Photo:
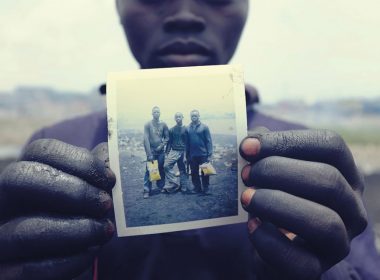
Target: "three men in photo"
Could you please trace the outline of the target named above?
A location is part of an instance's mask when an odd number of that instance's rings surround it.
[[[152,110],[153,120],[147,123],[144,128],[144,144],[147,157],[147,161],[157,160],[161,179],[157,181],[157,187],[163,192],[172,193],[180,189],[184,193],[190,191],[187,175],[185,161],[190,164],[191,173],[193,188],[192,193],[202,193],[207,194],[209,191],[209,177],[202,172],[200,177],[199,169],[202,164],[210,162],[213,152],[213,147],[211,135],[208,126],[200,122],[200,115],[198,110],[192,110],[190,114],[191,122],[188,127],[183,125],[183,113],[177,112],[174,117],[176,125],[169,130],[165,123],[159,121],[160,113],[159,107],[155,106]],[[147,169],[144,179],[144,198],[148,198],[151,191],[152,183],[149,179],[149,173]],[[176,163],[179,171],[179,181],[174,171],[174,169]],[[166,145],[166,158],[164,151]]]

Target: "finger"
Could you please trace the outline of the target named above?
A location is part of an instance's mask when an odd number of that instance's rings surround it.
[[[250,186],[253,185],[257,188],[262,188],[280,190],[305,199],[313,201],[326,206],[334,210],[341,216],[349,233],[350,237],[354,237],[363,231],[367,224],[366,211],[359,195],[353,191],[351,187],[339,171],[334,167],[327,164],[280,157],[276,156],[272,156],[261,160],[250,166],[243,167],[242,178],[246,185]]]
[[[106,173],[109,181],[109,186],[112,186],[108,190],[110,194],[112,194],[111,190],[113,186],[114,186],[116,181],[116,177],[112,170],[111,171],[110,164],[109,156],[108,143],[104,142],[99,144],[90,152],[94,155],[95,159],[96,158],[101,162],[103,163],[106,169]]]
[[[260,257],[274,270],[278,272],[278,275],[281,275],[281,279],[291,279],[298,280],[309,279],[311,280],[318,279],[324,270],[324,265],[318,257],[311,252],[304,248],[299,246],[294,242],[290,240],[276,229],[276,227],[268,223],[262,223],[261,225],[256,227],[250,235],[250,239]]]
[[[252,162],[256,159],[255,158],[259,153],[260,149],[260,145],[259,136],[266,133],[270,132],[270,130],[264,127],[257,127],[252,131],[248,131],[248,136],[241,142],[239,147],[239,151],[242,157],[246,159],[248,161]]]
[[[88,252],[65,257],[44,259],[29,261],[23,261],[0,264],[0,279],[5,280],[58,280],[62,279],[63,280],[72,279],[79,275],[89,267],[93,260],[93,253]]]
[[[48,216],[36,216],[34,217],[22,217],[6,222],[0,226],[0,249],[1,247],[0,261],[9,261],[33,257],[34,258],[61,255],[68,255],[85,250],[89,247],[101,245],[110,239],[114,232],[114,226],[109,220],[100,221],[82,218],[65,218]]]
[[[100,160],[89,151],[86,149],[78,147],[53,139],[40,139],[33,142],[26,147],[21,156],[20,160],[25,161],[33,161],[43,163],[62,171],[81,178],[85,180],[89,183],[95,186],[109,191],[115,185],[115,176],[106,165],[104,161]]]
[[[7,202],[6,208],[7,212],[0,212],[0,217],[7,215],[26,213],[33,211],[45,211],[79,215],[84,215],[94,217],[102,217],[108,210],[112,208],[112,200],[109,194],[105,191],[94,187],[79,178],[56,169],[50,166],[36,162],[30,162],[23,161],[14,163],[7,167],[3,173],[1,182],[2,196],[6,198]]]
[[[254,217],[258,217],[261,221],[268,222],[294,233],[303,239],[317,251],[324,255],[333,262],[341,259],[347,255],[349,251],[349,239],[343,222],[337,213],[330,209],[322,205],[276,190],[256,189],[249,204],[244,204],[244,208]],[[242,203],[246,203],[245,199]]]
[[[246,210],[246,207],[250,202],[253,196],[254,196],[255,190],[254,188],[249,188],[248,190],[243,192],[241,197],[241,201],[244,209],[245,208]],[[250,216],[250,220],[249,218],[248,225],[249,233],[252,233],[261,223],[261,221],[256,218]],[[295,234],[287,230],[282,228],[278,228],[279,231],[285,235],[288,239],[293,240],[296,238]]]
[[[110,166],[109,155],[108,148],[108,144],[107,142],[103,142],[103,143],[98,144],[91,152],[94,156],[104,163],[104,164],[109,170]],[[110,169],[109,172],[111,172],[114,178],[114,175],[112,171]]]
[[[257,134],[251,134],[251,138],[247,138],[242,142],[240,151],[243,158],[251,162],[255,162],[263,158],[271,156],[279,156],[310,161],[314,161],[326,163],[336,167],[353,187],[361,191],[363,188],[363,179],[358,172],[351,153],[344,141],[337,133],[326,130],[292,130],[288,131],[259,133]]]

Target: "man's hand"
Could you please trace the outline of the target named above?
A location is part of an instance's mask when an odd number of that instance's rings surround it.
[[[153,162],[154,160],[154,156],[152,155],[148,156],[147,157],[147,161],[149,162]]]
[[[248,225],[251,240],[256,250],[259,279],[318,279],[322,273],[340,261],[349,253],[351,240],[363,231],[367,225],[366,214],[361,198],[364,186],[363,180],[356,167],[351,153],[340,136],[333,132],[322,130],[300,130],[281,132],[270,132],[264,128],[254,132],[240,144],[240,154],[250,163],[242,169],[242,179],[249,188],[243,193],[241,199],[243,206],[250,214]]]
[[[85,149],[66,144],[57,140],[41,139],[34,142],[27,146],[19,161],[8,166],[0,176],[0,279],[4,280],[11,279],[37,279],[41,280],[56,279],[71,279],[87,269],[91,264],[96,253],[97,248],[109,240],[114,232],[114,226],[110,221],[104,218],[107,211],[112,208],[112,200],[109,193],[115,182],[115,177],[108,165],[108,151],[106,143],[99,145],[91,152]]]

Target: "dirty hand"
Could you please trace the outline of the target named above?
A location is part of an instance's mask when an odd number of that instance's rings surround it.
[[[90,267],[98,247],[108,241],[113,236],[114,226],[110,221],[104,218],[107,211],[112,208],[112,200],[109,193],[115,182],[115,176],[108,167],[108,151],[106,143],[100,144],[92,152],[56,140],[42,139],[33,142],[26,147],[19,161],[8,166],[0,176],[0,278],[4,280],[29,279],[27,280],[71,279]]]
[[[364,186],[362,178],[356,167],[351,153],[340,136],[333,132],[324,130],[297,130],[281,132],[271,132],[263,127],[249,135],[240,145],[240,154],[250,163],[242,169],[242,178],[246,186],[252,187],[243,192],[241,199],[243,207],[250,215],[248,226],[251,241],[256,251],[259,279],[318,279],[322,273],[343,259],[349,253],[351,240],[365,229],[367,223],[365,210],[361,198]]]

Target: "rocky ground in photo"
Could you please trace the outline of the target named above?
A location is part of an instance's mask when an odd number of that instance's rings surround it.
[[[232,146],[228,144],[220,137],[212,137],[215,144],[215,157],[212,163],[218,174],[210,177],[210,185],[208,194],[185,194],[179,191],[175,193],[162,193],[156,187],[154,182],[151,195],[148,199],[143,199],[143,180],[145,172],[145,162],[146,157],[142,145],[141,141],[130,137],[129,142],[134,144],[130,146],[120,153],[121,180],[123,188],[123,194],[127,225],[133,227],[140,226],[175,223],[233,216],[237,216],[239,203],[237,187],[237,180],[236,155]],[[191,177],[189,175],[188,182],[189,188],[192,188]]]

